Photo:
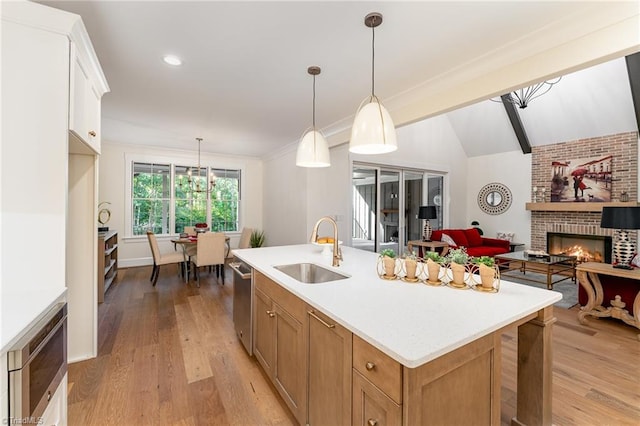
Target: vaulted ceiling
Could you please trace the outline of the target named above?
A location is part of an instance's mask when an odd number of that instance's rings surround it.
[[[562,75],[562,81],[519,113],[532,146],[637,129],[626,69],[623,56],[640,51],[640,34],[617,46],[605,45],[606,34],[638,26],[638,2],[586,1],[562,2],[337,2],[256,2],[45,1],[41,2],[82,16],[112,91],[103,98],[103,141],[196,150],[195,137],[203,137],[202,151],[262,157],[295,144],[311,122],[311,78],[305,70],[312,64],[323,69],[317,80],[317,122],[333,145],[347,141],[355,110],[371,89],[371,30],[364,26],[363,17],[374,10],[384,14],[384,23],[376,29],[376,94],[385,102],[398,126],[446,112],[469,157],[520,149],[502,104],[485,100],[521,86]],[[164,54],[176,54],[185,62],[174,68],[161,62]],[[582,52],[572,46],[592,45],[592,51]]]

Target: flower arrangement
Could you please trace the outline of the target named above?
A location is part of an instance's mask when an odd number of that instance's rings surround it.
[[[461,265],[465,265],[469,260],[469,256],[466,251],[466,247],[461,247],[459,248],[450,250],[447,254],[446,258],[449,262]]]
[[[403,255],[404,260],[405,259],[412,260],[417,260],[417,258],[416,254],[412,251],[405,251]]]
[[[493,257],[487,256],[483,256],[479,257],[476,257],[472,258],[471,262],[477,265],[484,265],[488,267],[494,267],[495,263],[495,259]]]
[[[424,259],[426,260],[430,260],[433,262],[440,264],[444,263],[446,259],[437,252],[433,251],[429,251],[425,253]]]
[[[380,253],[380,257],[385,257],[392,258],[392,259],[396,257],[396,252],[392,249],[383,249]]]

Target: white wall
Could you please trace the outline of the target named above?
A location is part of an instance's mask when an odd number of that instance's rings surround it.
[[[307,196],[308,190],[307,185],[308,179],[306,170],[295,165],[296,152],[290,148],[265,161],[264,166],[264,202],[263,206],[264,218],[264,230],[266,234],[266,245],[272,246],[303,243],[307,241],[311,230],[307,226]]]
[[[531,202],[531,154],[523,154],[521,150],[497,154],[468,158],[468,174],[466,194],[467,198],[467,211],[465,227],[471,227],[470,223],[475,220],[479,222],[485,236],[495,238],[497,232],[515,232],[514,241],[525,244],[525,248],[530,248],[531,234],[531,213],[525,209],[525,203]],[[480,190],[487,184],[494,182],[501,183],[508,187],[512,194],[512,202],[510,208],[501,215],[490,215],[483,212],[478,206],[477,197]]]
[[[265,162],[265,225],[269,245],[306,243],[316,222],[321,216],[335,216],[338,220],[340,240],[348,241],[351,233],[351,170],[353,161],[409,167],[445,173],[445,192],[449,201],[443,208],[449,211],[452,225],[462,227],[466,222],[467,158],[447,118],[440,116],[397,129],[399,149],[394,153],[372,156],[350,155],[347,143],[331,148],[331,168],[306,169],[295,166],[295,145],[290,146],[288,150],[273,157]]]
[[[95,206],[98,206],[95,199],[96,187],[96,169],[97,157],[93,155],[68,154],[68,224],[66,245],[68,298],[68,362],[74,362],[95,357],[97,352],[97,246]]]
[[[127,169],[132,166],[126,162],[126,156],[151,157],[164,157],[176,162],[195,165],[197,161],[197,151],[172,150],[158,147],[148,147],[120,144],[109,141],[103,141],[101,155],[99,159],[99,202],[110,202],[111,220],[105,225],[118,232],[118,267],[142,266],[152,264],[152,258],[146,236],[131,237],[125,228],[126,184]],[[257,229],[263,229],[262,213],[263,195],[263,165],[261,160],[249,157],[227,156],[201,152],[201,164],[222,168],[239,168],[244,171],[241,177],[242,193],[240,218],[241,225]],[[160,237],[159,242],[161,251],[174,250],[168,238]],[[236,233],[227,233],[231,238],[231,247],[237,247],[240,232]]]

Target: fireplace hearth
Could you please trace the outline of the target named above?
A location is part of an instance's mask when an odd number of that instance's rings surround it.
[[[547,252],[551,254],[559,254],[576,256],[579,263],[584,262],[598,262],[611,263],[612,243],[612,237],[610,236],[547,232]]]

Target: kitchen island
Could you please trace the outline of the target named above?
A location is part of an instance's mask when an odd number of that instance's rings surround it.
[[[498,425],[500,420],[500,333],[507,327],[518,326],[518,391],[517,414],[512,424],[551,424],[551,331],[554,320],[552,305],[563,297],[558,293],[503,281],[497,294],[405,283],[380,279],[376,272],[377,253],[343,247],[343,260],[339,268],[331,268],[331,257],[326,257],[316,245],[304,245],[235,250],[236,256],[255,269],[254,320],[256,356],[265,369],[272,369],[274,383],[301,423],[308,422],[314,411],[311,390],[307,401],[304,396],[314,383],[314,317],[333,330],[344,329],[342,348],[346,352],[343,358],[353,361],[353,376],[349,375],[348,386],[353,391],[343,419],[350,417],[354,425],[366,421],[372,424],[420,424],[461,422]],[[318,284],[303,284],[273,267],[302,262],[314,263],[345,274],[349,278]],[[287,326],[279,331],[268,329],[274,336],[295,336],[297,344],[282,346],[293,350],[278,354],[278,341],[264,340],[265,320],[274,319]],[[298,371],[279,374],[278,359],[288,362],[281,369],[292,363],[300,366]],[[385,404],[371,404],[371,392],[381,392]],[[382,380],[375,377],[377,371],[392,378]],[[387,411],[384,422],[377,420],[381,411]],[[391,365],[391,373],[381,371],[386,364]],[[277,354],[263,357],[265,351]],[[388,410],[399,414],[389,417]],[[395,374],[394,365],[399,366],[399,373]],[[287,389],[287,381],[294,384]],[[300,395],[296,400],[295,389]]]

